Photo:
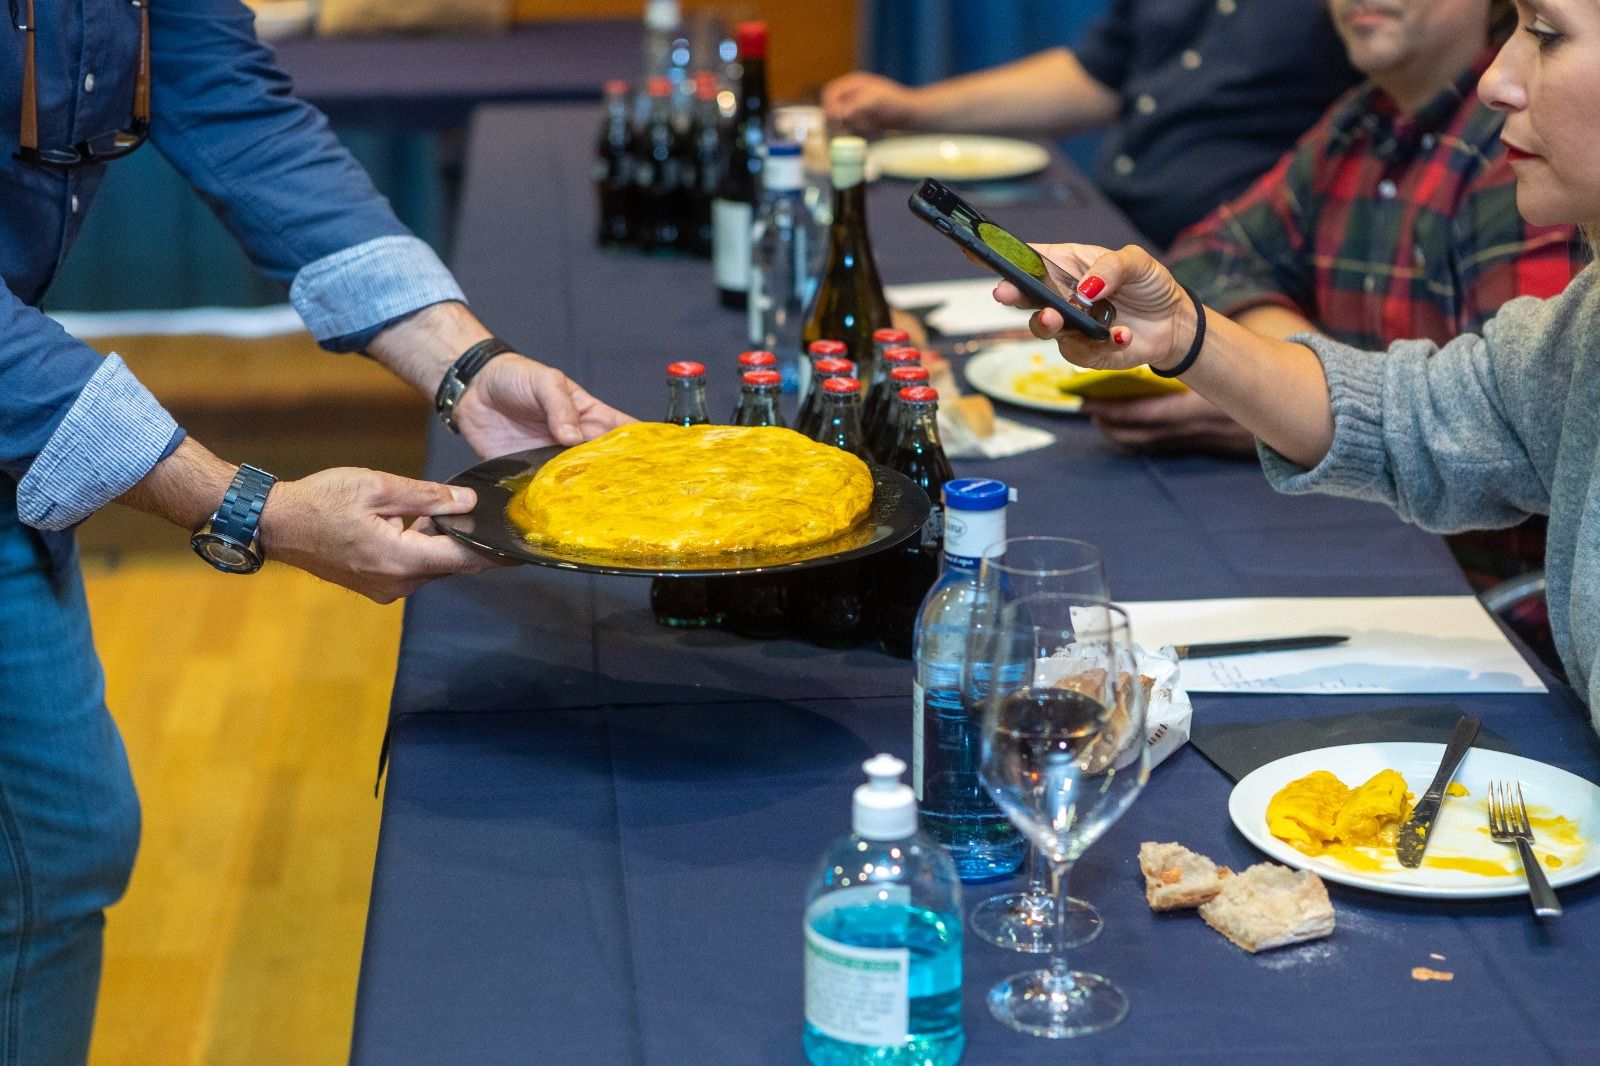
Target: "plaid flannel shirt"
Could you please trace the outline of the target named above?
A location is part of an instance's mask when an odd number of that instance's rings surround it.
[[[1276,166],[1242,194],[1181,234],[1166,257],[1174,275],[1217,311],[1230,315],[1271,303],[1304,313],[1321,332],[1354,346],[1380,351],[1399,338],[1425,338],[1442,343],[1464,332],[1478,332],[1504,302],[1517,295],[1552,296],[1560,292],[1586,261],[1585,247],[1572,226],[1534,227],[1521,220],[1515,204],[1515,181],[1499,138],[1503,116],[1476,102],[1475,85],[1494,55],[1491,49],[1449,87],[1411,115],[1400,115],[1389,95],[1366,83],[1343,96]]]

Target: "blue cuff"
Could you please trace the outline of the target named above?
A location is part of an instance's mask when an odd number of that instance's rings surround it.
[[[298,271],[290,288],[290,301],[318,342],[337,351],[355,351],[386,324],[429,305],[451,300],[465,302],[465,297],[448,269],[428,244],[413,236],[388,236],[370,240],[316,260]]]
[[[22,522],[40,530],[65,530],[78,523],[143,479],[167,449],[179,427],[172,417],[134,376],[117,354],[111,354],[92,375],[17,487],[17,511]]]

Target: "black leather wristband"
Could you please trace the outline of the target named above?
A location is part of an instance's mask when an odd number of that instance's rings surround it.
[[[471,346],[455,361],[442,378],[435,395],[435,410],[442,423],[453,432],[459,433],[459,428],[455,422],[454,411],[470,382],[488,361],[498,355],[515,350],[512,346],[497,337],[490,337]]]
[[[1151,372],[1160,377],[1167,378],[1175,378],[1190,369],[1197,359],[1203,346],[1206,333],[1206,316],[1205,309],[1197,295],[1190,287],[1182,286],[1192,302],[1196,313],[1196,331],[1190,347],[1182,360],[1170,370],[1163,370],[1154,366],[1150,367]]]

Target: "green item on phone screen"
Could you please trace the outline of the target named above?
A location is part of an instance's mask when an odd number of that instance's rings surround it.
[[[1046,279],[1047,275],[1043,260],[1033,249],[1002,228],[986,221],[978,224],[976,233],[987,246],[1030,275],[1041,280]]]

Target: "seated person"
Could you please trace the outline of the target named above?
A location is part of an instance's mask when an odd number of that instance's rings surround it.
[[[1477,101],[1473,87],[1494,56],[1493,42],[1503,41],[1516,21],[1510,0],[1389,0],[1381,13],[1350,0],[1334,0],[1332,11],[1352,63],[1370,79],[1339,100],[1298,145],[1250,189],[1182,234],[1164,257],[1171,272],[1210,306],[1265,335],[1280,337],[1312,329],[1359,348],[1380,348],[1401,337],[1442,341],[1478,329],[1514,295],[1554,296],[1581,269],[1588,256],[1572,225],[1530,226],[1516,212],[1513,172],[1501,140],[1502,116]],[[1089,401],[1084,408],[1110,440],[1134,449],[1254,454],[1252,435],[1197,394],[1183,393],[1130,401]]]
[[[913,89],[865,71],[846,74],[825,86],[822,101],[830,119],[870,137],[888,130],[997,131],[1065,135],[1107,126],[1093,175],[1102,192],[1154,243],[1163,247],[1184,227],[1245,188],[1275,162],[1357,76],[1344,61],[1323,0],[1112,0],[1105,14],[1088,27],[1075,49],[1055,48],[1010,64]]]
[[[1442,345],[1426,340],[1397,340],[1385,352],[1363,351],[1320,334],[1298,333],[1292,343],[1261,336],[1193,300],[1161,263],[1135,246],[1113,251],[1081,245],[1055,245],[1042,250],[1081,280],[1080,295],[1113,300],[1120,316],[1109,343],[1084,341],[1051,308],[1037,312],[1029,324],[1036,336],[1055,338],[1064,358],[1085,366],[1123,369],[1147,363],[1159,373],[1177,376],[1259,437],[1261,458],[1271,482],[1286,493],[1323,492],[1387,502],[1407,520],[1437,531],[1512,525],[1533,514],[1549,515],[1548,597],[1556,644],[1575,689],[1594,713],[1600,706],[1600,461],[1600,266],[1589,264],[1556,298],[1513,298],[1476,334],[1463,334]],[[1600,228],[1600,3],[1518,0],[1523,27],[1509,38],[1478,84],[1484,103],[1506,114],[1503,131],[1520,214],[1534,225],[1580,224],[1592,235]],[[996,298],[1021,307],[1023,294],[1002,281]]]

